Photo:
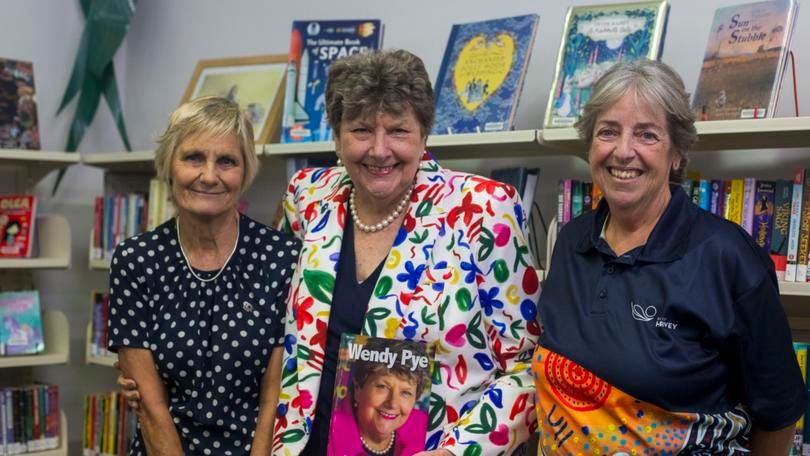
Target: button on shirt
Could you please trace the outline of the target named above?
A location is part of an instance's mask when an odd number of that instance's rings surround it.
[[[792,424],[803,413],[805,401],[803,384],[791,343],[791,335],[781,303],[771,260],[739,226],[697,208],[678,186],[671,186],[672,199],[644,245],[618,257],[600,234],[610,211],[604,199],[598,208],[568,223],[560,233],[538,306],[544,326],[541,345],[576,362],[617,387],[638,398],[668,410],[703,413],[723,413],[741,404],[751,413],[755,426],[771,431]]]
[[[262,380],[273,348],[283,342],[283,318],[287,293],[300,247],[299,241],[260,224],[242,215],[239,224],[240,232],[236,249],[219,276],[210,281],[199,280],[192,275],[180,251],[174,218],[150,232],[130,238],[119,245],[112,260],[110,286],[109,347],[116,352],[122,347],[150,349],[168,396],[168,405],[185,454],[249,455],[257,420]],[[137,455],[146,454],[142,435],[138,430],[130,454]],[[213,278],[218,271],[194,271],[203,279]]]

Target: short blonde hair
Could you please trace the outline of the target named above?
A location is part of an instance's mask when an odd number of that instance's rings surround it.
[[[249,120],[236,103],[221,97],[206,96],[198,98],[182,104],[171,114],[168,125],[165,131],[157,140],[154,165],[158,178],[171,186],[171,166],[177,147],[188,137],[193,135],[204,134],[216,137],[231,134],[235,135],[240,142],[244,167],[244,175],[240,191],[241,195],[249,188],[258,172],[259,162],[255,152],[254,135],[252,126]]]
[[[671,182],[678,183],[682,182],[688,160],[688,152],[697,140],[697,133],[694,125],[695,115],[690,106],[690,97],[680,76],[669,66],[661,62],[652,60],[640,60],[638,61],[618,63],[609,69],[597,82],[579,120],[574,124],[580,137],[590,149],[597,119],[606,110],[612,106],[627,93],[632,93],[649,107],[660,107],[665,113],[668,132],[672,141],[673,148],[679,159],[678,169],[671,169],[669,178]]]

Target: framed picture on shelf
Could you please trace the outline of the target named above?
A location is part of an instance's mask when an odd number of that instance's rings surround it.
[[[278,141],[280,130],[281,116],[288,55],[282,55],[270,55],[200,60],[197,64],[191,79],[182,98],[181,103],[203,96],[222,96],[236,101],[247,114],[254,127],[254,139],[258,145]]]

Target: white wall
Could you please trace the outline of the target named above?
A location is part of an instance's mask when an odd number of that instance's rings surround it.
[[[140,0],[129,35],[116,60],[127,125],[133,149],[150,149],[183,92],[196,62],[201,59],[258,54],[286,54],[292,19],[380,18],[385,25],[384,47],[407,49],[422,57],[432,78],[437,74],[451,24],[533,12],[540,14],[540,25],[516,121],[518,129],[540,128],[567,6],[608,2],[576,0],[561,1],[511,0],[496,2],[481,0],[413,1],[347,0],[337,2],[325,0],[296,1]],[[45,183],[38,188],[45,209],[68,215],[73,231],[73,269],[37,274],[46,307],[65,309],[71,324],[72,351],[70,365],[36,370],[38,379],[60,383],[69,418],[74,455],[80,438],[82,393],[113,387],[110,369],[83,366],[84,330],[87,320],[90,290],[107,286],[104,273],[87,271],[87,247],[93,197],[101,191],[102,179],[100,171],[76,166],[69,171],[57,197],[49,198]],[[57,151],[64,147],[72,110],[56,118],[54,114],[69,76],[83,24],[77,1],[5,0],[0,18],[0,56],[34,60],[43,148]],[[672,0],[663,59],[681,73],[688,88],[695,87],[714,9],[741,2],[734,0]],[[695,152],[692,164],[709,177],[755,176],[788,176],[792,167],[808,166],[800,151],[738,151],[707,157]],[[557,179],[564,177],[587,178],[587,164],[574,157],[523,160],[519,163],[542,168],[537,197],[547,218],[554,214]],[[249,196],[253,204],[248,213],[266,222],[284,186],[281,162],[265,163],[266,168]],[[123,150],[106,107],[103,103],[79,150],[86,153]],[[810,8],[801,9],[793,42],[800,79],[810,71]],[[445,161],[445,166],[485,173],[493,167],[512,165],[515,159]],[[800,92],[800,105],[810,110],[810,91]],[[782,103],[781,115],[789,115],[788,103]]]

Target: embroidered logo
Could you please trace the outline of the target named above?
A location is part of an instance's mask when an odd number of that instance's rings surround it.
[[[630,301],[632,313],[633,318],[639,321],[646,322],[652,321],[655,317],[657,313],[657,309],[652,305],[645,307]]]

